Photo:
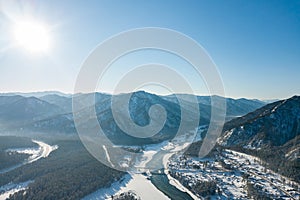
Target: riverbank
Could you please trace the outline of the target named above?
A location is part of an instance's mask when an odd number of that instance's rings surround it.
[[[195,200],[199,199],[198,197],[185,187],[176,179],[172,177],[169,173],[168,164],[168,162],[172,155],[166,155],[163,161],[164,167],[164,172],[166,175],[169,181],[169,184],[175,187],[179,190],[183,192],[188,194],[191,198]]]

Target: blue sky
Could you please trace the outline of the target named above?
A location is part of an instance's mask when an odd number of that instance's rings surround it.
[[[300,93],[300,1],[273,0],[233,1],[175,1],[171,0],[159,1],[110,1],[18,1],[7,3],[9,1],[1,1],[0,28],[0,92],[21,91],[25,92],[34,91],[57,90],[64,92],[73,92],[75,81],[83,61],[96,46],[107,38],[120,32],[135,28],[148,27],[159,27],[173,29],[187,35],[195,40],[204,47],[216,64],[223,81],[226,95],[234,98],[243,97],[264,99],[285,98]],[[50,26],[51,47],[48,52],[41,54],[32,54],[21,48],[13,46],[12,28],[14,18],[21,19],[24,15],[29,16]],[[189,67],[167,55],[160,56],[152,52],[144,54],[145,61],[150,62],[152,57],[156,63],[162,61],[173,64],[179,71]],[[194,78],[190,78],[197,90],[197,94],[207,94],[201,83],[193,82]],[[111,90],[108,84],[106,92]],[[138,55],[132,59],[142,57]],[[121,68],[121,64],[115,68]]]

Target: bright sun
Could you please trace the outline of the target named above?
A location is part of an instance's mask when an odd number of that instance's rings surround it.
[[[24,22],[20,22],[16,23],[14,30],[14,35],[16,40],[19,45],[32,52],[44,52],[48,50],[49,46],[49,32],[48,28],[44,25],[40,23],[33,21],[22,21]]]

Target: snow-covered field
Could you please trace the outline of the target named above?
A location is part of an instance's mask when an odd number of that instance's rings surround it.
[[[300,185],[297,183],[273,171],[262,166],[262,161],[258,158],[242,153],[230,150],[226,150],[223,155],[225,162],[229,162],[229,164],[239,167],[240,171],[249,174],[249,178],[250,182],[259,188],[262,188],[266,194],[270,195],[275,198],[276,197],[280,197],[283,199],[292,199],[290,198],[299,199],[300,197],[300,190],[299,192]]]

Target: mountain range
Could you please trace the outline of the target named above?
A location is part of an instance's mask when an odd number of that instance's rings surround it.
[[[26,135],[30,133],[39,133],[47,135],[56,134],[76,135],[76,131],[73,114],[80,114],[83,120],[78,125],[86,131],[96,131],[96,127],[90,126],[92,121],[96,118],[108,138],[115,144],[140,145],[156,143],[173,138],[183,120],[188,124],[193,124],[194,120],[199,118],[197,111],[189,100],[190,95],[180,93],[181,105],[175,95],[161,96],[141,91],[133,93],[114,95],[99,93],[78,94],[71,96],[54,93],[48,93],[42,96],[36,96],[6,95],[0,96],[0,133],[15,133],[19,135]],[[265,102],[253,99],[235,99],[217,96],[213,97],[225,101],[227,105],[226,118],[222,133],[217,142],[216,149],[231,149],[258,157],[268,165],[271,169],[295,180],[300,181],[300,102],[300,97],[296,96],[267,104]],[[161,130],[151,138],[136,138],[125,133],[119,126],[114,117],[112,110],[112,102],[113,98],[117,106],[117,114],[121,119],[120,123],[129,130],[133,127],[125,120],[128,111],[133,122],[140,126],[145,126],[152,122],[149,115],[151,106],[159,104],[166,110],[166,120]],[[211,98],[207,96],[197,96],[198,106],[200,113],[200,119],[199,123],[182,131],[187,132],[197,128],[204,137],[205,132],[202,127],[209,125],[211,110]],[[80,109],[72,113],[72,98],[79,103]],[[188,117],[181,120],[181,113],[188,113]],[[160,116],[154,116],[154,121],[160,122]],[[129,97],[129,105],[123,102]],[[95,109],[95,117],[89,114]],[[222,109],[216,105],[216,109]]]
[[[172,138],[177,131],[181,120],[181,114],[184,108],[190,114],[186,123],[190,123],[197,117],[195,111],[187,100],[183,101],[184,105],[180,105],[177,99],[174,95],[168,96],[161,96],[141,91],[127,94],[121,94],[113,96],[108,94],[99,93],[77,94],[73,96],[74,99],[79,99],[82,108],[82,113],[88,113],[88,110],[95,108],[98,120],[108,137],[116,143],[121,140],[126,143],[134,143],[134,144],[158,142],[163,140]],[[20,134],[26,131],[35,132],[72,134],[76,133],[72,112],[72,96],[64,95],[60,95],[57,93],[47,93],[43,96],[36,97],[28,97],[17,95],[10,96],[6,95],[0,97],[0,121],[2,129],[6,131],[18,130]],[[144,139],[137,139],[130,136],[120,129],[114,119],[111,108],[111,104],[112,96],[120,102],[119,108],[125,108],[118,111],[118,115],[122,116],[125,115],[128,108],[131,117],[136,124],[142,126],[149,124],[150,120],[148,112],[151,106],[158,104],[165,108],[167,115],[166,123],[159,133],[152,138]],[[236,99],[217,97],[226,101],[227,105],[226,119],[229,120],[255,110],[266,104],[260,100]],[[200,113],[200,120],[199,125],[208,125],[210,120],[211,106],[210,96],[197,96]],[[128,106],[122,104],[122,99],[129,94],[131,97]],[[90,116],[85,116],[83,125],[89,124]],[[95,105],[88,101],[92,98],[95,98]],[[179,95],[179,97],[185,96],[185,100],[189,95]],[[94,131],[93,127],[89,127],[89,131]],[[198,127],[191,127],[192,130]],[[128,125],[124,121],[123,125]]]
[[[226,146],[241,145],[247,148],[260,148],[268,146],[279,146],[283,145],[287,142],[295,137],[300,134],[300,96],[295,96],[285,100],[275,102],[267,105],[259,109],[244,116],[236,118],[225,124],[223,137],[219,139],[219,143]]]
[[[223,132],[221,136],[218,140],[219,147],[237,150],[260,158],[269,168],[298,182],[300,181],[300,96],[293,96],[291,98],[268,104],[244,116],[236,118],[226,123],[224,126]]]

